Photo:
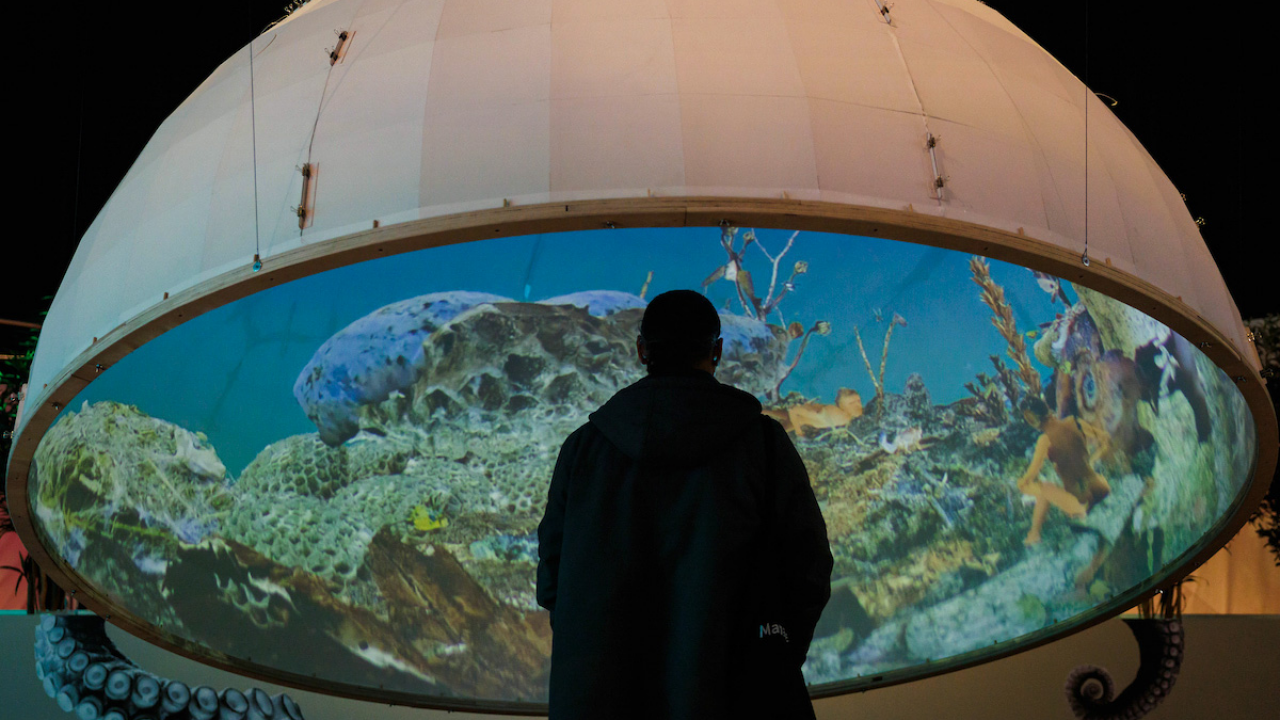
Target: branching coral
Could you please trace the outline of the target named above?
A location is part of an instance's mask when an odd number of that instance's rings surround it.
[[[1005,364],[998,355],[990,355],[990,359],[996,370],[996,375],[992,377],[984,373],[978,373],[976,377],[977,383],[967,382],[963,385],[980,403],[975,416],[996,425],[1007,423],[1009,418],[1008,409],[1017,408],[1023,396],[1020,376]]]
[[[769,393],[769,397],[774,400],[779,399],[781,386],[798,364],[806,348],[812,334],[828,335],[831,329],[829,323],[825,321],[817,321],[806,331],[800,323],[794,322],[788,327],[788,334],[791,339],[801,338],[801,343],[794,357]]]
[[[808,265],[807,261],[797,261],[792,267],[790,275],[779,286],[779,270],[783,259],[793,246],[799,231],[791,234],[782,250],[775,255],[771,254],[756,237],[754,229],[742,233],[742,247],[735,247],[738,228],[726,225],[721,232],[720,242],[729,257],[726,264],[718,268],[702,282],[703,291],[720,279],[732,281],[745,316],[766,323],[769,316],[776,313],[778,323],[787,328],[788,342],[799,339],[801,343],[793,359],[783,371],[772,388],[764,394],[773,401],[779,400],[781,386],[798,364],[812,334],[828,335],[830,331],[830,323],[821,320],[816,322],[806,331],[801,323],[794,322],[787,326],[779,307],[782,300],[794,289],[797,276],[807,273]],[[751,273],[743,267],[747,248],[753,245],[758,248],[772,266],[769,287],[763,298],[757,295]]]
[[[778,288],[778,277],[781,261],[794,244],[798,231],[792,233],[783,249],[775,256],[770,254],[758,240],[753,230],[743,233],[741,248],[735,248],[738,228],[727,226],[722,229],[720,241],[729,258],[726,264],[718,268],[701,283],[704,290],[717,280],[724,279],[735,283],[737,294],[745,314],[756,319],[763,320],[776,311],[783,298],[794,289],[794,282],[796,277],[807,272],[808,264],[804,260],[794,263],[790,276]],[[757,296],[751,274],[743,266],[747,249],[751,245],[756,246],[772,264],[772,270],[769,288],[763,299]]]
[[[907,322],[899,314],[895,313],[886,331],[883,345],[878,377],[873,371],[865,350],[858,327],[854,328],[855,338],[863,360],[876,392],[877,408],[878,415],[883,413],[884,399],[884,375],[887,359],[887,354],[894,328],[898,325],[906,326]]]
[[[991,308],[993,313],[992,322],[1007,343],[1007,353],[1018,369],[1018,377],[1028,393],[1040,397],[1040,380],[1038,372],[1032,367],[1026,349],[1025,342],[1014,321],[1012,310],[1004,296],[1004,289],[992,279],[988,265],[982,257],[974,256],[969,263],[974,282],[982,288],[980,299]]]

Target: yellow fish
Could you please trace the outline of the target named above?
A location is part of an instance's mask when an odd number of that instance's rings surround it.
[[[420,531],[432,531],[443,528],[448,526],[448,519],[444,516],[442,512],[431,510],[422,505],[414,507],[412,514],[412,522],[415,528]]]

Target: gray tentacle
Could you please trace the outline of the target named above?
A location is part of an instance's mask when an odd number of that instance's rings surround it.
[[[1184,653],[1185,632],[1181,620],[1125,619],[1140,648],[1140,666],[1134,680],[1116,697],[1112,677],[1104,668],[1088,665],[1078,667],[1070,673],[1065,684],[1067,699],[1076,717],[1082,720],[1136,720],[1148,714],[1168,695],[1177,678]]]
[[[81,720],[305,720],[299,706],[285,693],[272,697],[257,688],[244,692],[229,687],[219,692],[206,686],[192,688],[182,682],[158,677],[139,668],[121,653],[107,636],[102,618],[90,615],[46,615],[35,630],[36,672],[46,692],[64,711],[73,712]]]

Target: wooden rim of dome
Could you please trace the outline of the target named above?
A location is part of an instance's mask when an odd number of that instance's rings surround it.
[[[42,569],[87,608],[142,639],[205,664],[290,687],[356,699],[429,708],[518,715],[546,714],[545,704],[443,698],[347,685],[233,658],[166,631],[112,601],[44,547],[32,519],[27,490],[27,472],[39,442],[60,411],[99,373],[147,342],[194,317],[260,291],[321,272],[373,259],[434,247],[502,237],[605,228],[736,226],[823,232],[897,240],[975,254],[1045,272],[1103,293],[1165,324],[1195,345],[1237,384],[1253,416],[1257,434],[1257,456],[1244,494],[1203,543],[1190,551],[1180,564],[1095,608],[1095,614],[1080,621],[1041,629],[1031,638],[874,676],[813,687],[815,698],[904,683],[1006,657],[1083,630],[1117,615],[1180,579],[1204,563],[1243,527],[1267,490],[1280,453],[1276,413],[1254,359],[1244,357],[1226,337],[1188,305],[1154,285],[1110,266],[1104,257],[1086,266],[1074,251],[1025,235],[917,212],[803,200],[706,197],[642,197],[498,207],[378,227],[286,251],[263,260],[264,268],[255,272],[249,263],[173,295],[98,339],[63,370],[25,405],[27,417],[13,445],[6,472],[10,511],[19,536]]]

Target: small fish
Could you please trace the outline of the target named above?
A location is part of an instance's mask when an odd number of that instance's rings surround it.
[[[440,511],[429,509],[422,505],[417,505],[412,512],[412,523],[417,530],[427,532],[447,527],[448,525],[448,519]]]
[[[883,320],[882,312],[880,308],[873,309],[873,311],[875,322],[879,323],[884,321]]]
[[[1030,339],[1034,339],[1038,337],[1039,333],[1037,330],[1030,330],[1026,332],[1026,336]]]
[[[1047,293],[1051,295],[1051,301],[1061,300],[1064,305],[1070,306],[1071,304],[1066,295],[1059,278],[1032,269],[1031,271],[1039,287]]]

